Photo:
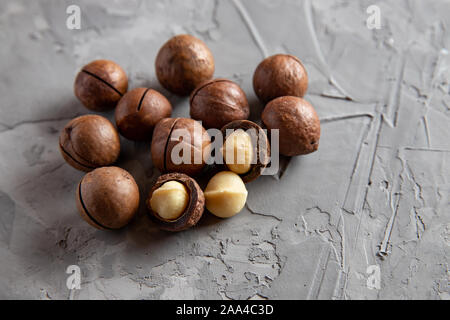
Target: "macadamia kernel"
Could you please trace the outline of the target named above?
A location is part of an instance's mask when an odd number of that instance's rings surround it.
[[[235,173],[240,174],[245,174],[250,170],[254,154],[251,136],[248,133],[241,129],[237,129],[225,139],[222,151],[225,162],[228,168]]]
[[[153,192],[150,202],[152,210],[156,212],[161,218],[168,220],[174,220],[181,216],[185,210],[188,204],[189,200],[189,195],[185,187],[182,183],[175,181],[168,181],[159,188]]]
[[[209,211],[215,215],[222,218],[226,218],[234,216],[242,210],[246,202],[248,192],[241,178],[236,173],[229,171],[222,171],[215,175],[209,182],[204,193],[206,201],[206,206]]]

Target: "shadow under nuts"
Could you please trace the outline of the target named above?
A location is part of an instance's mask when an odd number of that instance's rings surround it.
[[[83,67],[81,71],[77,74],[74,86],[74,91],[75,95],[82,103],[87,108],[94,111],[106,111],[114,108],[122,96],[127,92],[128,86],[128,79],[126,73],[119,65],[112,61],[106,60],[96,60]]]
[[[139,189],[133,177],[126,171],[117,167],[103,167],[86,174],[79,183],[76,193],[77,203],[77,207],[82,217],[92,226],[99,229],[118,229],[123,227],[128,224],[138,210],[139,204]]]
[[[209,181],[204,193],[206,201],[206,208],[213,214],[219,217],[224,218],[232,217],[242,210],[246,202],[248,192],[247,191],[245,185],[240,177],[232,171],[222,171],[213,176],[210,181]]]
[[[85,115],[76,118],[70,121],[61,132],[59,140],[59,145],[61,153],[66,162],[76,169],[84,171],[89,171],[99,167],[111,165],[116,161],[120,153],[120,139],[117,131],[109,120],[99,115]]]
[[[268,103],[262,114],[262,120],[265,126],[269,129],[279,129],[279,153],[286,156],[293,156],[307,154],[316,151],[318,148],[320,136],[320,120],[315,110],[310,103],[301,98],[289,96],[275,99]]]
[[[184,174],[178,173],[171,173],[160,176],[152,188],[147,199],[147,207],[150,213],[150,217],[161,229],[169,231],[179,231],[187,229],[193,226],[198,222],[202,215],[204,210],[205,200],[204,195],[201,189],[194,179]]]
[[[225,140],[222,148],[222,152],[225,164],[229,170],[239,175],[245,183],[251,182],[261,175],[262,172],[269,162],[270,150],[269,142],[266,134],[259,125],[251,121],[245,120],[236,120],[224,126],[221,131]]]
[[[250,108],[244,91],[233,81],[225,79],[213,79],[205,82],[198,86],[192,93],[190,99],[190,116],[194,119],[201,120],[203,125],[207,128],[213,128],[220,129],[229,122],[236,120],[244,120],[248,118],[250,114]]]
[[[204,81],[212,78],[214,73],[214,59],[211,52],[204,42],[197,38],[190,35],[178,35],[167,41],[161,48],[158,53],[155,63],[155,68],[157,77],[162,86],[173,93],[181,96],[190,94],[194,88]]]
[[[172,107],[169,101],[161,94],[155,90],[143,88],[136,88],[125,94],[119,102],[115,110],[115,119],[119,132],[128,139],[137,141],[150,140],[154,127],[158,121],[164,118],[170,117],[172,111]]]
[[[308,75],[301,61],[295,56],[283,54],[278,54],[265,59],[259,64],[254,73],[253,80],[253,84],[254,90],[259,99],[264,103],[266,103],[280,96],[292,96],[303,97],[307,91],[308,85]]]
[[[205,166],[206,157],[209,156],[211,140],[209,135],[200,123],[192,119],[184,118],[168,118],[160,120],[154,129],[151,147],[151,153],[153,164],[161,172],[175,172],[182,173],[193,176],[199,174]]]

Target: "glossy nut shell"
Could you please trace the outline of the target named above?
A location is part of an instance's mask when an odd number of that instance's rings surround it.
[[[126,171],[117,167],[102,167],[86,174],[79,183],[76,193],[76,203],[81,216],[92,226],[99,229],[118,229],[123,227],[128,224],[138,210],[139,204],[139,189],[133,177]]]
[[[307,91],[308,85],[308,76],[306,70],[300,60],[295,56],[283,54],[278,54],[265,59],[259,64],[254,73],[253,80],[253,84],[254,90],[259,99],[264,103],[266,103],[278,97],[285,96],[292,96],[303,97]]]
[[[159,228],[168,231],[181,231],[189,228],[195,225],[200,219],[204,211],[205,201],[203,192],[195,180],[185,174],[177,173],[171,173],[160,176],[150,191],[146,202],[150,218],[157,224]],[[152,198],[153,192],[169,181],[176,181],[182,183],[188,191],[189,195],[189,202],[185,210],[181,215],[181,216],[174,220],[166,220],[160,217],[157,213],[152,210],[150,203],[150,199]]]
[[[205,82],[198,86],[192,93],[190,97],[190,116],[194,119],[201,120],[203,125],[207,128],[215,128],[219,129],[228,123],[235,120],[244,120],[248,118],[250,114],[250,108],[244,91],[233,81],[225,79],[213,79]]]
[[[128,86],[128,79],[124,70],[115,62],[108,60],[96,60],[83,67],[81,71],[77,74],[74,85],[74,91],[75,95],[82,103],[87,108],[94,111],[106,111],[114,108],[122,96],[127,92]]]
[[[170,117],[172,111],[172,107],[169,101],[161,94],[155,90],[144,88],[136,88],[126,93],[119,102],[115,110],[115,119],[119,132],[128,139],[137,141],[150,140],[154,128],[157,122],[164,118]]]
[[[273,100],[266,106],[262,114],[262,120],[267,129],[279,129],[279,153],[286,156],[292,156],[308,154],[317,150],[319,145],[320,133],[320,120],[315,110],[309,102],[301,98],[289,96],[287,97],[280,97]]]
[[[155,68],[157,77],[162,86],[173,93],[183,96],[189,95],[194,88],[204,81],[212,78],[215,68],[213,55],[204,42],[197,38],[190,35],[178,35],[167,41],[161,48],[158,53],[155,63]]]
[[[59,140],[59,147],[62,155],[66,162],[76,169],[84,171],[90,171],[98,167],[107,166],[113,164],[117,159],[120,153],[120,139],[117,131],[109,120],[99,115],[85,115],[76,118],[70,121],[61,132]]]
[[[205,155],[209,154],[211,140],[205,129],[196,120],[185,118],[168,118],[160,120],[154,129],[151,147],[151,153],[153,164],[161,173],[174,172],[183,173],[192,176],[199,174],[205,166]],[[171,156],[173,149],[180,143],[185,144],[186,148],[190,148],[191,156],[190,163],[175,164]],[[174,135],[178,133],[182,134],[186,133],[188,135],[182,137],[182,141]],[[199,163],[195,162],[200,159]]]

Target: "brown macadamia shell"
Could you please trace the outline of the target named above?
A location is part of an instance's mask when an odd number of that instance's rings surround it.
[[[284,54],[277,54],[264,59],[257,67],[254,73],[253,80],[253,87],[256,94],[263,103],[266,103],[278,97],[285,96],[292,96],[303,97],[307,91],[308,85],[308,76],[305,68],[299,59],[295,56]]]
[[[74,85],[74,91],[75,95],[82,103],[87,108],[94,111],[106,111],[114,108],[123,95],[127,92],[128,86],[128,79],[124,70],[115,62],[108,60],[96,60],[83,67],[81,71],[77,74]]]
[[[230,123],[224,126],[221,130],[225,143],[227,135],[227,130],[236,130],[241,129],[245,131],[251,129],[255,130],[256,135],[254,139],[256,143],[253,154],[256,159],[252,164],[249,171],[243,174],[238,174],[245,184],[252,181],[259,177],[267,165],[269,161],[270,153],[270,146],[269,141],[266,134],[262,128],[254,122],[246,120],[238,120]],[[223,165],[226,167],[226,164]]]
[[[158,121],[164,118],[170,117],[172,112],[172,107],[169,101],[160,93],[153,89],[141,88],[136,88],[126,93],[119,102],[115,110],[115,120],[120,134],[121,134],[128,139],[137,141],[150,140],[154,127]]]
[[[132,175],[120,168],[116,167],[102,167],[86,174],[82,179],[78,185],[76,193],[76,203],[80,214],[84,220],[94,227],[100,229],[118,229],[124,227],[133,218],[139,207],[139,189]]]
[[[59,145],[61,153],[66,162],[76,169],[84,171],[90,171],[98,167],[107,166],[113,164],[119,156],[120,152],[120,139],[117,131],[111,122],[107,119],[98,115],[84,115],[71,120],[64,128],[61,132],[59,140]]]
[[[235,120],[247,120],[250,114],[250,109],[247,98],[243,90],[233,81],[225,79],[209,80],[199,85],[192,93],[190,97],[190,114],[191,118],[202,121],[202,124],[207,128],[214,128],[219,129],[228,123]]]
[[[160,176],[150,191],[146,202],[150,218],[157,224],[159,228],[168,231],[172,231],[172,232],[185,230],[197,224],[204,212],[205,200],[203,192],[195,180],[187,175],[179,173],[171,173]],[[157,213],[152,210],[150,202],[154,191],[161,187],[165,183],[169,181],[176,181],[181,183],[185,186],[189,196],[189,202],[185,210],[181,215],[181,216],[174,220],[167,220],[160,217]]]
[[[273,100],[267,104],[262,114],[262,120],[265,126],[270,130],[275,129],[279,129],[279,153],[286,156],[292,156],[308,154],[317,150],[319,145],[320,133],[320,120],[315,110],[310,103],[303,99],[298,97],[286,96],[288,97],[280,97]]]
[[[209,155],[210,145],[211,141],[209,135],[201,124],[193,119],[183,118],[165,118],[158,122],[154,130],[151,147],[151,153],[153,164],[161,173],[174,172],[183,173],[192,176],[199,174],[205,166],[205,159],[204,155]],[[176,164],[171,160],[171,154],[174,147],[180,143],[187,144],[186,148],[190,148],[191,152],[191,164],[186,163]],[[181,142],[173,137],[175,130],[183,130],[179,133],[187,132],[189,136],[183,138]],[[201,163],[195,163],[194,158],[197,153],[197,159],[202,159]],[[193,133],[197,126],[199,133]]]
[[[177,35],[166,42],[159,51],[155,63],[155,68],[157,77],[162,86],[173,93],[181,96],[188,95],[202,82],[212,78],[215,70],[214,59],[210,50],[203,41],[190,35]]]

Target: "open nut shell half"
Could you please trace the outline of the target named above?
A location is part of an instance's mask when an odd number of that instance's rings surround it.
[[[200,219],[204,211],[205,201],[204,194],[200,187],[194,179],[182,173],[169,173],[159,177],[149,193],[146,203],[151,220],[157,224],[160,229],[173,232],[185,230],[195,225]],[[166,220],[159,216],[158,213],[153,211],[150,204],[151,199],[154,191],[161,187],[165,183],[171,181],[176,181],[182,183],[186,188],[189,194],[189,201],[185,210],[181,215],[181,216],[174,220]]]

